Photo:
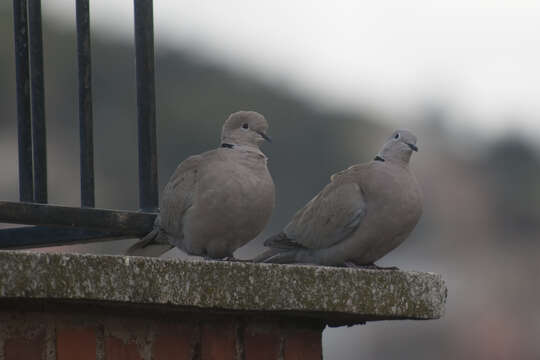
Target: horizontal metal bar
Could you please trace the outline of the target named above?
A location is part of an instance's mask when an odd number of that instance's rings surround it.
[[[76,244],[107,241],[112,240],[117,240],[120,238],[128,238],[129,236],[117,233],[91,230],[76,228],[67,228],[39,226],[13,228],[0,230],[0,249],[17,249],[55,246],[72,245]]]
[[[29,0],[28,5],[30,63],[31,93],[32,131],[33,147],[33,163],[34,193],[33,201],[40,203],[47,203],[47,162],[45,112],[44,89],[43,51],[42,30],[41,0]]]
[[[19,192],[21,201],[33,201],[33,179],[32,156],[32,138],[30,108],[30,90],[29,67],[28,38],[27,4],[26,0],[13,0],[14,34],[16,73],[17,112],[18,134],[18,157],[19,179]]]
[[[76,0],[77,33],[78,63],[79,99],[80,146],[80,166],[81,188],[81,205],[87,207],[95,207],[94,175],[93,138],[92,88],[91,85],[91,57],[90,34],[89,0]]]
[[[155,213],[86,208],[81,208],[31,203],[25,203],[4,201],[0,201],[0,222],[34,225],[69,227],[75,227],[93,230],[106,231],[139,237],[143,236],[152,230],[154,221],[157,214]]]
[[[136,53],[137,110],[139,150],[139,201],[141,210],[153,211],[158,208],[158,188],[156,130],[155,106],[154,42],[153,19],[153,0],[134,0],[135,43]]]

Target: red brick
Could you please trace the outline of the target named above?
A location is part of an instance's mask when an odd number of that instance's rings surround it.
[[[247,327],[244,332],[244,344],[245,360],[274,360],[278,359],[280,348],[280,334],[279,329],[275,328],[267,329],[259,329],[252,327]]]
[[[189,325],[160,325],[157,329],[152,348],[152,360],[190,360],[193,358],[195,337],[198,330],[195,326]]]
[[[301,330],[303,331],[296,331],[288,334],[285,340],[284,353],[284,360],[322,360],[322,347],[321,340],[322,332],[313,330],[315,331]]]
[[[90,328],[61,328],[57,330],[57,341],[56,346],[57,356],[57,360],[70,360],[74,359],[81,360],[96,360],[96,348],[97,344],[95,330]]]
[[[139,353],[136,343],[125,343],[120,339],[108,335],[105,339],[105,360],[143,360]]]
[[[201,330],[201,360],[227,360],[236,358],[236,330],[234,322],[209,322],[202,325]]]
[[[44,340],[45,336],[43,332],[41,332],[30,339],[23,336],[11,338],[6,340],[4,346],[5,360],[41,360],[43,355],[45,342]]]

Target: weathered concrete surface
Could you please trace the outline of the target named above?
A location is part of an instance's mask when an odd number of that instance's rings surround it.
[[[314,266],[261,264],[233,262],[164,260],[152,258],[41,253],[34,253],[15,251],[0,251],[0,301],[6,301],[36,299],[50,301],[89,302],[103,304],[120,304],[124,307],[135,307],[143,305],[147,308],[193,311],[198,309],[225,313],[284,314],[294,316],[318,318],[331,325],[353,324],[365,321],[388,319],[435,319],[443,316],[447,290],[440,275],[429,273],[351,269]]]

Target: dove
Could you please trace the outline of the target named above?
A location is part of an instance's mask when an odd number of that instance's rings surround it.
[[[421,191],[416,179],[409,166],[412,152],[418,151],[417,138],[408,130],[397,130],[387,140],[380,151],[371,162],[352,166],[347,169],[332,175],[330,183],[300,210],[296,212],[292,219],[282,232],[268,238],[264,243],[269,249],[253,261],[272,263],[305,263],[321,265],[378,268],[374,263],[403,242],[415,227],[422,214],[422,198]]]
[[[274,183],[267,167],[267,158],[258,147],[265,141],[272,141],[267,134],[268,124],[264,116],[254,111],[239,111],[230,115],[222,127],[220,148],[189,157],[180,163],[163,190],[160,202],[160,212],[156,219],[153,230],[127,251],[127,255],[144,256],[158,256],[175,246],[189,254],[215,259],[232,258],[234,251],[256,237],[266,225],[274,208],[275,198]]]

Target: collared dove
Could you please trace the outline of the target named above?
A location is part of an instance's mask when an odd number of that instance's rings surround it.
[[[373,263],[401,244],[411,232],[417,223],[422,213],[422,195],[417,181],[409,167],[409,162],[412,152],[418,150],[416,145],[417,139],[411,132],[404,130],[397,130],[390,136],[374,160],[368,163],[355,165],[332,176],[329,184],[300,210],[296,213],[291,221],[282,232],[267,239],[263,245],[271,248],[253,261],[273,263],[306,263],[336,266],[360,266],[380,268]]]
[[[175,246],[187,253],[216,259],[232,257],[235,250],[254,238],[261,232],[268,222],[275,204],[274,184],[267,167],[267,157],[260,151],[259,146],[264,140],[271,141],[266,133],[268,126],[266,119],[259,113],[251,111],[240,111],[230,115],[223,125],[221,137],[221,146],[214,150],[192,156],[181,162],[165,187],[160,202],[160,213],[156,219],[154,230],[128,250],[127,255],[144,256],[158,256]]]

